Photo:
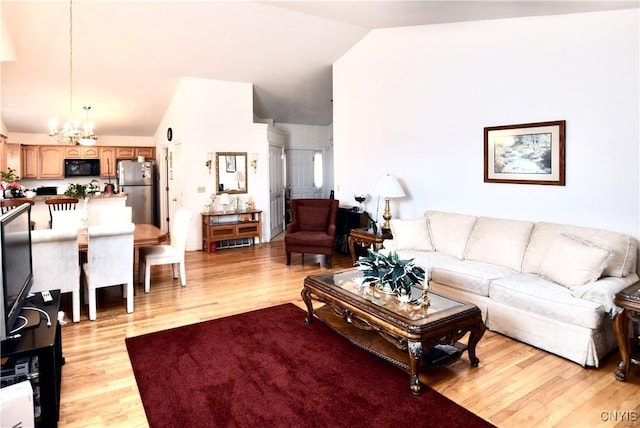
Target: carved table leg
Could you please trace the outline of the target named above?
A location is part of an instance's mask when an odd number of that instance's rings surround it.
[[[303,286],[302,290],[301,291],[301,296],[307,308],[308,313],[306,318],[305,321],[306,324],[310,324],[312,322],[313,318],[313,307],[311,297],[311,290],[310,290]]]
[[[408,341],[408,346],[410,365],[410,387],[412,394],[417,395],[421,395],[421,387],[419,379],[419,370],[423,352],[422,345],[421,341],[412,341]]]
[[[625,382],[629,371],[630,361],[630,355],[629,342],[627,337],[628,333],[627,331],[629,320],[627,316],[627,310],[624,309],[614,317],[613,323],[613,327],[616,339],[617,340],[621,356],[621,361],[616,372],[616,380]]]
[[[349,236],[348,239],[348,244],[352,261],[352,265],[355,265],[356,261],[356,257],[354,245],[354,238],[351,236]]]
[[[479,363],[479,360],[476,355],[476,346],[479,341],[483,335],[485,331],[485,327],[481,319],[480,319],[470,331],[470,335],[468,343],[468,353],[471,365],[472,367],[477,367]]]

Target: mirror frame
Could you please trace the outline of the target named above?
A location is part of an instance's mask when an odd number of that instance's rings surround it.
[[[219,195],[224,193],[233,194],[243,194],[248,193],[248,172],[247,168],[248,164],[247,159],[247,152],[216,152],[216,194]],[[236,170],[237,168],[238,156],[244,156],[244,188],[240,190],[220,190],[220,174],[221,168],[225,168],[226,172],[226,156],[232,156],[236,157]]]

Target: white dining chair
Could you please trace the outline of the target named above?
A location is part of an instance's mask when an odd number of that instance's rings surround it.
[[[64,229],[71,229],[77,231],[82,228],[86,227],[87,209],[79,209],[75,210],[51,211],[51,229],[61,230]]]
[[[130,223],[115,225],[97,225],[88,227],[88,242],[87,261],[83,266],[85,282],[85,292],[86,300],[89,306],[89,320],[96,320],[96,289],[116,285],[124,285],[123,297],[126,297],[127,313],[133,313],[133,276],[134,256],[133,249],[135,224]]]
[[[129,206],[124,206],[122,207],[105,208],[100,211],[100,224],[104,225],[113,224],[119,224],[128,223],[132,222],[132,208]]]
[[[80,322],[80,266],[78,244],[78,229],[40,229],[31,231],[32,249],[33,281],[31,292],[49,291],[58,289],[63,293],[72,292],[72,300],[73,322]]]
[[[45,199],[45,203],[48,207],[50,216],[50,228],[53,228],[54,222],[54,218],[53,213],[59,211],[65,211],[76,210],[79,200],[78,198],[64,197],[53,197],[46,200]]]
[[[138,281],[141,282],[144,278],[144,290],[147,294],[150,289],[150,269],[152,265],[172,264],[173,278],[178,278],[178,267],[180,273],[181,285],[186,287],[185,250],[189,225],[192,216],[191,212],[181,208],[176,211],[170,235],[170,244],[166,245],[159,245],[143,247],[139,248]]]

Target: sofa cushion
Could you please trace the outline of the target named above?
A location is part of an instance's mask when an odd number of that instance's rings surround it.
[[[491,283],[489,296],[491,300],[523,311],[537,314],[542,317],[594,329],[598,328],[603,321],[604,310],[601,305],[595,302],[574,297],[571,290],[567,288],[533,274],[517,274],[498,279]]]
[[[327,229],[329,219],[330,207],[300,206],[299,205],[298,210],[299,217],[298,221],[300,225],[300,230],[307,231],[326,231]]]
[[[476,221],[467,243],[464,255],[465,259],[500,265],[516,270],[521,271],[523,258],[534,223],[522,221],[493,218],[481,217]]]
[[[422,267],[425,271],[429,279],[430,277],[430,273],[433,268],[449,265],[449,264],[459,262],[457,258],[446,254],[434,251],[408,250],[401,250],[397,252],[399,257],[404,260],[413,259],[416,266]],[[385,248],[380,250],[381,253],[388,255],[390,251],[395,251],[392,249]]]
[[[552,281],[560,284],[573,290],[599,278],[611,259],[610,251],[568,235],[560,234],[554,238],[553,243],[541,262],[538,274]]]
[[[473,261],[463,261],[455,260],[455,261],[431,267],[431,280],[440,284],[469,292],[478,295],[485,296],[489,296],[489,290],[491,282],[496,279],[515,274],[517,272],[508,268],[496,265]]]
[[[433,250],[426,217],[408,220],[398,219],[391,219],[390,225],[396,250],[412,250],[433,251]]]
[[[467,241],[476,220],[475,216],[460,214],[435,211],[427,211],[426,216],[428,220],[431,239],[434,247],[436,251],[445,253],[453,256],[459,259],[463,259]]]
[[[285,237],[287,245],[294,249],[298,246],[305,247],[317,246],[324,247],[331,247],[335,239],[333,236],[329,235],[325,232],[317,231],[298,231],[300,232],[288,233]]]
[[[551,223],[539,222],[534,227],[523,261],[523,272],[539,273],[540,264],[545,256],[549,251],[555,237],[563,233],[578,237],[599,247],[609,250],[612,254],[612,260],[603,272],[604,276],[622,277],[636,271],[637,241],[629,236],[621,233],[584,227]]]

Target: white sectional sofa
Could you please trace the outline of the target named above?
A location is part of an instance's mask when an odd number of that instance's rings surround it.
[[[637,241],[626,234],[578,226],[483,217],[427,210],[423,218],[408,220],[395,219],[390,222],[394,239],[384,241],[384,252],[395,250],[402,259],[412,258],[428,272],[429,283],[434,292],[476,304],[480,308],[487,328],[583,365],[597,367],[601,358],[616,347],[611,320],[617,309],[612,301],[615,293],[639,280],[636,273]]]

